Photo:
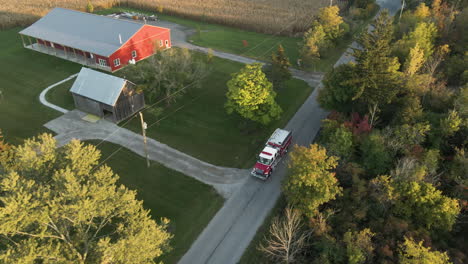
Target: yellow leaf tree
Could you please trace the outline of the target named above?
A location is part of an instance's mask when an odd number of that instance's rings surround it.
[[[302,212],[306,216],[311,217],[315,215],[318,211],[319,206],[335,198],[342,193],[342,189],[338,184],[335,174],[332,170],[336,168],[338,158],[334,156],[328,156],[325,149],[317,144],[313,144],[309,147],[299,146],[296,145],[290,155],[289,174],[283,186],[284,192],[289,203]]]

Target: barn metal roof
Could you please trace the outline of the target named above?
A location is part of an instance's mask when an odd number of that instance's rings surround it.
[[[93,70],[83,67],[78,75],[78,76],[70,90],[70,92],[83,96],[108,105],[114,106],[117,101],[124,86],[127,80]]]
[[[143,24],[97,15],[61,8],[53,8],[49,13],[27,28],[21,31],[20,34],[29,36],[53,42],[85,51],[108,57],[121,47],[127,41],[139,30],[144,26]],[[119,33],[121,37],[122,43],[119,41]]]

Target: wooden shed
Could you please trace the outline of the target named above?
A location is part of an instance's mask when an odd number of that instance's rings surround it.
[[[117,123],[131,116],[143,108],[145,105],[143,92],[139,92],[135,90],[135,84],[127,80],[83,67],[77,77],[70,91],[72,93],[76,108],[82,111],[104,118],[113,122]]]
[[[171,47],[170,29],[141,23],[81,12],[63,8],[54,8],[50,12],[30,26],[19,32],[23,42],[23,46],[30,49],[55,56],[91,67],[113,72],[120,69],[130,63],[137,62],[154,54],[156,50],[166,49]]]

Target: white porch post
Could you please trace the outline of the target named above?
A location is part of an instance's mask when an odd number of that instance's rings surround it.
[[[26,47],[26,45],[24,41],[24,38],[22,34],[20,34],[23,45],[23,47]]]
[[[28,36],[28,38],[31,48],[34,49],[34,47],[31,40],[30,36]]]

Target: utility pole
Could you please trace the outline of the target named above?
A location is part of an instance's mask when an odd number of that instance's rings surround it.
[[[146,133],[147,125],[144,121],[142,112],[139,112],[141,122],[142,132],[143,139],[144,145],[145,154],[147,163],[147,166],[149,169],[150,165],[149,157],[148,153],[147,140]]]

